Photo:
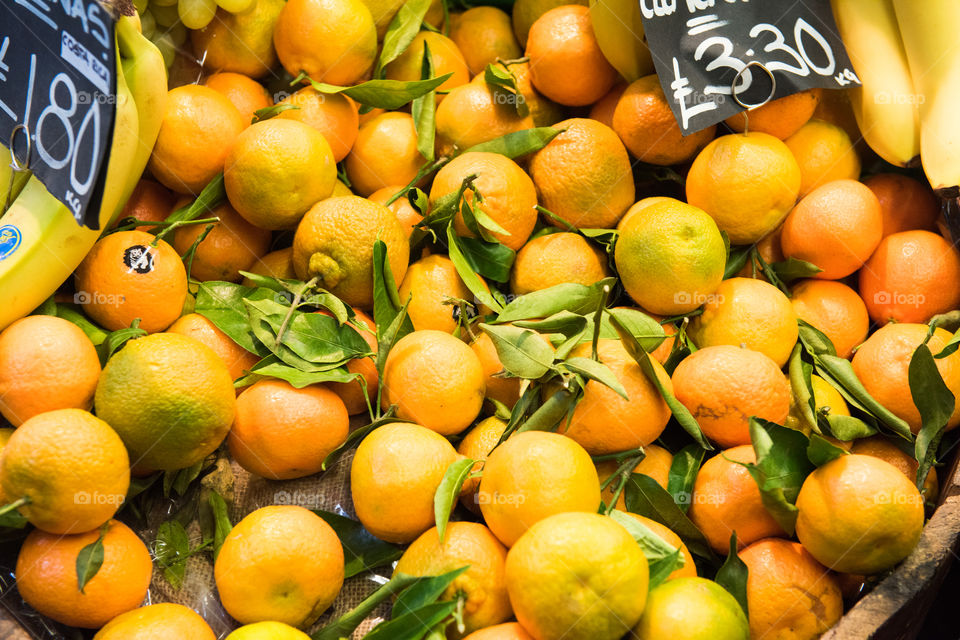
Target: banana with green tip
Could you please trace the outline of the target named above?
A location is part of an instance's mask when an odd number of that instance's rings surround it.
[[[833,12],[845,46],[862,86],[850,89],[849,94],[854,113],[862,135],[871,148],[886,161],[902,167],[914,164],[920,153],[920,123],[916,94],[905,51],[900,36],[892,0],[832,0]]]
[[[918,91],[921,157],[923,168],[932,187],[945,197],[954,198],[960,196],[960,124],[957,119],[957,111],[960,104],[960,40],[957,36],[956,26],[960,17],[960,4],[955,0],[893,0],[896,16],[911,72]]]

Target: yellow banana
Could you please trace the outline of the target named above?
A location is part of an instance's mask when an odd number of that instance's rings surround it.
[[[924,170],[933,188],[946,197],[957,198],[960,194],[960,125],[957,121],[957,106],[960,100],[960,41],[956,33],[956,24],[960,17],[960,4],[955,0],[894,0],[896,15],[912,75],[918,91],[921,140],[921,157]]]
[[[642,18],[637,0],[589,0],[590,16],[595,36],[603,54],[614,68],[629,82],[654,73],[654,65],[644,35]]]
[[[834,16],[855,71],[862,83],[862,87],[850,88],[849,93],[855,116],[862,135],[871,148],[884,159],[894,165],[903,166],[913,163],[920,152],[920,123],[916,92],[899,32],[892,0],[832,0]]]
[[[168,89],[167,80],[167,69],[159,49],[139,32],[140,22],[135,13],[133,16],[123,16],[118,20],[116,29],[118,44],[122,59],[123,73],[137,108],[139,127],[138,145],[131,168],[132,184],[127,185],[125,203],[147,164],[155,142],[165,113]]]
[[[13,171],[11,154],[7,148],[0,144],[0,215],[7,202],[8,194],[11,202],[16,198],[25,185],[29,177],[29,171],[21,171],[16,173],[13,177],[13,181],[11,184],[11,175]]]
[[[80,263],[102,232],[78,225],[69,209],[49,193],[38,178],[32,176],[0,222],[0,330],[32,311],[54,292]],[[102,229],[108,226],[124,204],[123,193],[130,179],[131,168],[138,146],[138,118],[137,109],[123,76],[118,55],[117,66],[117,95],[114,129],[99,220]]]

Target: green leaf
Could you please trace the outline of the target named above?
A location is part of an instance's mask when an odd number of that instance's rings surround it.
[[[799,341],[812,356],[826,355],[837,356],[836,351],[834,346],[828,337],[821,331],[812,325],[802,320],[798,320],[798,329]]]
[[[169,470],[164,472],[163,479],[163,495],[168,498],[174,491],[177,496],[185,496],[191,485],[199,476],[205,466],[205,460],[201,460],[188,467],[177,470]]]
[[[936,451],[955,406],[955,397],[943,380],[929,347],[924,343],[915,350],[908,368],[908,378],[912,398],[920,413],[922,426],[917,435],[915,446],[915,457],[919,463],[916,479],[917,488],[922,489],[930,468],[935,462]]]
[[[649,572],[648,589],[652,589],[658,586],[667,580],[672,573],[679,567],[683,565],[685,561],[680,549],[678,548],[665,558],[660,560],[649,563]]]
[[[374,243],[373,252],[374,274],[374,320],[377,328],[378,342],[383,342],[384,330],[391,325],[400,313],[403,306],[399,298],[397,285],[387,257],[387,248],[385,243],[379,239]],[[404,317],[394,334],[394,342],[413,331],[413,325],[408,317]],[[378,353],[378,359],[385,358],[389,349],[385,350],[380,346]]]
[[[472,268],[460,248],[460,239],[455,233],[452,221],[447,224],[446,232],[448,248],[448,254],[456,269],[459,276],[474,295],[476,301],[496,312],[500,312],[503,308],[498,301],[491,294],[483,281]]]
[[[26,527],[29,522],[18,510],[12,510],[5,513],[0,514],[0,528],[15,529],[22,529]]]
[[[442,545],[445,537],[445,532],[451,513],[460,494],[461,489],[471,470],[475,461],[468,458],[462,458],[450,464],[446,470],[443,478],[435,493],[434,500],[434,511],[439,540]]]
[[[110,333],[92,322],[73,305],[61,304],[57,304],[57,316],[67,320],[78,326],[87,336],[95,346],[101,345]]]
[[[772,422],[751,417],[749,423],[751,439],[756,456],[757,463],[737,463],[745,467],[758,485],[764,507],[788,534],[793,535],[797,516],[796,499],[804,480],[815,467],[807,457],[808,439],[803,433]]]
[[[500,154],[512,159],[518,158],[539,150],[545,146],[562,131],[551,127],[539,127],[505,134],[492,140],[475,145],[465,150],[464,152],[488,152]]]
[[[652,531],[649,527],[632,515],[614,509],[609,516],[623,526],[635,539],[646,557],[649,568],[649,574],[648,589],[653,589],[664,581],[674,571],[685,566],[685,561],[679,549],[672,546]]]
[[[469,564],[440,575],[427,577],[402,592],[394,603],[390,616],[395,617],[417,611],[423,607],[435,603],[441,597],[454,580],[469,569]]]
[[[355,328],[348,324],[340,325],[336,318],[318,313],[308,313],[290,308],[272,300],[246,300],[246,304],[255,335],[276,355],[285,362],[297,366],[297,362],[285,357],[287,350],[311,365],[330,365],[322,368],[334,368],[356,358],[372,355],[369,345]],[[290,318],[279,345],[274,340],[288,314]],[[267,324],[269,328],[265,340],[257,331],[256,321]],[[317,370],[316,366],[306,370]]]
[[[271,106],[255,110],[251,124],[267,120],[272,118],[287,110],[299,110],[301,107],[291,104],[276,104]]]
[[[54,296],[51,295],[35,309],[29,315],[38,315],[57,316],[57,303]]]
[[[347,383],[362,377],[358,374],[349,372],[344,366],[321,371],[307,372],[285,364],[274,355],[270,355],[253,366],[246,375],[235,382],[237,388],[247,386],[263,378],[274,378],[283,380],[291,384],[294,388],[300,389],[313,384],[329,382]]]
[[[233,525],[229,518],[227,503],[221,495],[215,491],[211,490],[208,496],[208,501],[213,517],[214,528],[213,547],[213,555],[215,560],[227,536],[231,532]]]
[[[76,562],[76,571],[79,591],[83,593],[86,585],[99,571],[104,560],[104,549],[103,540],[109,528],[109,521],[100,527],[98,536],[95,541],[85,546],[79,551]]]
[[[730,249],[728,254],[723,279],[728,279],[734,277],[743,269],[750,257],[753,245],[747,245]]]
[[[417,148],[421,155],[429,162],[433,162],[435,158],[435,136],[436,132],[435,121],[436,102],[435,91],[431,91],[413,100],[411,112],[415,125],[417,136]],[[427,41],[423,41],[423,47],[421,79],[426,80],[433,76],[433,65],[429,47]],[[408,0],[412,2],[423,2],[423,0]]]
[[[737,551],[737,539],[735,530],[731,535],[729,552],[725,561],[716,574],[715,581],[732,595],[737,601],[743,610],[745,616],[749,616],[747,595],[748,567],[739,557]]]
[[[817,467],[819,467],[837,458],[847,454],[848,452],[841,448],[831,443],[819,434],[813,433],[810,437],[807,449],[807,457],[809,461]]]
[[[877,433],[877,429],[858,418],[839,414],[830,413],[826,417],[830,432],[833,436],[839,440],[847,442],[857,439],[868,437]]]
[[[340,640],[351,636],[354,630],[383,603],[388,601],[396,594],[428,578],[417,577],[401,574],[395,574],[389,581],[355,607],[317,631],[311,636],[311,640]]]
[[[186,562],[190,554],[190,548],[188,536],[182,524],[177,520],[169,520],[164,522],[159,526],[154,546],[156,560],[158,565],[162,570],[167,581],[177,590],[182,585],[186,569]]]
[[[624,490],[625,502],[628,511],[650,518],[664,525],[676,533],[687,546],[691,552],[711,560],[714,556],[703,534],[674,501],[673,497],[652,478],[643,474],[631,473]]]
[[[404,53],[420,30],[424,18],[430,6],[430,0],[407,0],[399,9],[392,19],[385,34],[376,72],[373,77],[381,77],[380,71],[388,64]]]
[[[256,287],[264,287],[279,292],[293,292],[304,285],[302,281],[291,279],[281,279],[266,275],[240,270],[239,272],[245,279],[253,282]],[[293,301],[293,295],[289,295],[288,301]]]
[[[619,237],[619,233],[616,229],[593,228],[583,228],[579,230],[580,234],[598,244],[604,249],[608,256],[612,256],[615,245]]]
[[[791,257],[786,260],[769,264],[781,282],[788,283],[800,279],[812,277],[823,270],[811,263]]]
[[[378,376],[382,376],[387,358],[394,345],[405,335],[412,332],[412,324],[407,312],[412,297],[411,295],[401,308],[399,312],[385,329],[377,328],[380,335],[378,342],[378,350],[375,362]]]
[[[667,387],[657,374],[650,357],[630,331],[622,324],[617,315],[611,315],[612,324],[619,334],[624,347],[638,364],[643,372],[658,390],[677,421],[694,439],[704,450],[713,450],[712,446],[704,436],[698,424],[688,409],[676,399],[671,389]]]
[[[262,357],[268,355],[269,351],[254,337],[244,300],[260,300],[274,297],[275,293],[269,289],[246,287],[229,282],[209,281],[200,283],[196,299],[195,312],[205,317],[241,347]]]
[[[518,296],[501,311],[496,319],[496,323],[507,323],[522,320],[546,318],[563,311],[579,314],[592,313],[596,308],[604,294],[604,286],[613,287],[616,282],[616,278],[606,278],[589,286],[572,283],[563,283],[549,288]]]
[[[335,461],[348,449],[361,440],[372,431],[381,426],[394,422],[408,422],[396,417],[396,406],[392,405],[381,417],[362,427],[352,430],[345,441],[326,456],[322,464],[322,470],[325,471],[330,468],[330,465]]]
[[[667,491],[673,498],[675,502],[682,512],[686,513],[690,507],[693,487],[705,454],[705,450],[697,444],[692,444],[683,448],[674,455],[668,475]]]
[[[507,65],[496,65],[490,62],[486,67],[484,73],[484,80],[486,84],[490,85],[492,90],[496,93],[505,93],[515,107],[517,113],[521,118],[525,118],[529,113],[529,108],[523,95],[519,90],[516,77],[509,69]]]
[[[666,338],[664,330],[660,322],[639,310],[628,308],[613,308],[606,310],[606,314],[616,319],[620,326],[633,336],[643,350],[649,353],[657,349]]]
[[[581,334],[587,326],[592,324],[591,318],[564,310],[551,315],[547,318],[534,320],[519,320],[513,323],[514,326],[531,329],[542,334],[561,334],[568,338]]]
[[[624,527],[638,543],[648,561],[652,562],[665,559],[672,555],[677,549],[669,544],[633,515],[614,509],[609,516]],[[682,568],[684,564],[682,560],[677,568]]]
[[[114,331],[108,334],[103,342],[97,346],[97,351],[101,362],[101,366],[105,366],[107,361],[111,358],[113,354],[125,345],[128,341],[147,335],[147,331],[141,329],[137,326],[133,326]],[[139,320],[135,320],[134,323],[139,325]]]
[[[398,616],[393,616],[391,620],[380,623],[364,636],[364,640],[421,640],[437,625],[453,614],[457,606],[456,601],[433,603],[405,613]]]
[[[553,368],[554,351],[546,340],[540,335],[528,329],[507,325],[491,325],[482,323],[478,327],[490,337],[497,351],[498,357],[504,368],[512,376],[531,380],[540,378]]]
[[[359,574],[379,567],[388,565],[399,558],[403,551],[400,547],[381,540],[373,536],[358,521],[328,511],[314,510],[316,514],[326,521],[336,533],[343,548],[345,560],[345,577],[349,578]]]
[[[822,431],[817,423],[815,400],[813,393],[811,377],[814,366],[803,359],[803,348],[799,342],[795,345],[789,360],[788,369],[788,376],[794,400],[798,410],[800,424],[815,433]]]
[[[538,383],[534,383],[528,385],[510,411],[510,415],[503,433],[498,441],[498,445],[508,439],[541,403],[541,391],[542,385]]]
[[[590,358],[574,357],[566,359],[562,362],[561,367],[586,378],[595,381],[608,387],[625,399],[629,400],[627,393],[622,384],[613,372],[605,364]]]
[[[509,282],[510,274],[516,255],[515,251],[499,242],[488,242],[478,238],[460,237],[458,243],[464,257],[473,271],[485,278],[502,283]]]
[[[554,431],[574,408],[581,395],[564,387],[555,392],[517,428],[518,432],[534,430],[547,431]]]
[[[937,359],[941,359],[953,354],[960,348],[960,330],[957,330],[941,351],[934,356]]]
[[[395,80],[380,79],[372,80],[348,87],[333,85],[312,80],[302,72],[291,84],[298,84],[306,79],[316,91],[326,94],[343,93],[363,105],[375,108],[382,108],[388,110],[396,110],[417,98],[435,90],[452,75],[452,72],[432,79],[406,82]]]
[[[461,214],[465,224],[471,232],[490,242],[496,242],[496,238],[491,233],[497,233],[510,236],[510,232],[488,215],[482,206],[483,198],[475,185],[471,185],[470,191],[475,195],[471,200],[464,198],[461,203]]]
[[[913,440],[913,435],[908,424],[884,407],[872,397],[857,377],[850,362],[845,359],[832,355],[823,354],[815,356],[815,366],[819,375],[825,379],[841,392],[848,401],[852,401],[867,411],[894,432],[908,440]]]
[[[165,219],[166,223],[195,220],[204,213],[211,211],[226,199],[223,173],[218,173],[203,189],[199,195],[192,203],[173,212]],[[167,227],[158,227],[153,232],[158,233]]]

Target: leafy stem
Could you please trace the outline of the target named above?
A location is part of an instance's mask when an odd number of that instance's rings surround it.
[[[212,224],[221,222],[219,217],[211,217],[213,218],[208,218],[189,220],[180,219],[167,224],[156,236],[149,246],[156,247],[159,241],[172,232],[181,227],[189,225],[200,224]]]
[[[27,496],[23,496],[15,501],[1,507],[0,508],[0,516],[15,510],[22,506],[28,505],[31,503],[31,499]]]
[[[602,318],[611,289],[610,285],[605,284],[602,289],[593,321],[594,325],[593,329],[592,344],[592,359],[599,362],[598,346],[602,324]]]
[[[315,286],[318,278],[314,277],[297,289],[290,306],[278,330],[275,339],[275,346],[279,348],[284,334],[294,314],[303,298],[304,294]]]

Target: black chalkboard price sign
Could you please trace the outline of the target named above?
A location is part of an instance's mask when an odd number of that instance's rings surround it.
[[[644,29],[661,85],[682,131],[689,133],[702,129],[770,98],[778,98],[813,87],[842,88],[860,84],[841,41],[828,0],[805,0],[799,3],[780,0],[639,0]]]
[[[21,161],[29,154],[29,167],[53,195],[71,210],[78,222],[97,229],[107,156],[113,131],[116,88],[116,57],[113,17],[95,0],[0,0],[0,143],[13,147]]]

